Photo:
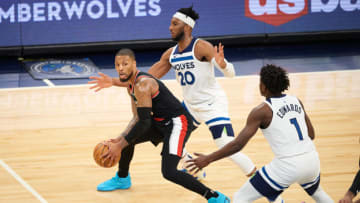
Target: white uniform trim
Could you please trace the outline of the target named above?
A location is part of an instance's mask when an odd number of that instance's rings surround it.
[[[169,147],[169,153],[173,155],[177,155],[178,145],[181,132],[182,128],[182,123],[180,118],[178,117],[172,119],[173,121],[173,127],[172,132],[170,136]]]

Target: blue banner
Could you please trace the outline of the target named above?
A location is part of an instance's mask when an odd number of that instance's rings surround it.
[[[231,35],[306,32],[352,30],[360,30],[360,0],[241,0],[228,0],[224,1],[214,0],[199,1],[191,0],[63,0],[0,0],[0,47],[63,44],[135,40],[170,39],[169,26],[172,16],[179,8],[192,6],[201,15],[194,28],[194,35],[202,37]]]

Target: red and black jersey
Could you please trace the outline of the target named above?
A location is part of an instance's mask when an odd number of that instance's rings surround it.
[[[164,84],[164,83],[149,74],[144,72],[138,71],[136,75],[135,81],[142,77],[149,77],[155,79],[158,84],[159,88],[158,92],[157,92],[153,95],[152,96],[152,111],[154,120],[160,121],[164,120],[168,120],[174,117],[176,117],[182,114],[184,114],[185,110],[182,105],[180,101],[176,98]],[[136,104],[136,98],[134,94],[134,89],[132,85],[129,85],[130,93],[132,97]]]

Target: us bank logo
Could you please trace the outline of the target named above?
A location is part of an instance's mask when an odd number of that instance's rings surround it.
[[[245,16],[274,26],[279,26],[301,17],[310,13],[322,13],[326,14],[331,13],[338,9],[342,12],[360,12],[360,0],[245,0]]]

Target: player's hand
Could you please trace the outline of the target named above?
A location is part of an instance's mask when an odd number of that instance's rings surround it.
[[[104,144],[109,147],[109,149],[107,153],[102,156],[102,157],[104,161],[109,159],[111,161],[108,163],[113,163],[118,160],[121,154],[122,149],[121,148],[120,142],[115,139],[110,139],[112,140],[105,141],[105,143]]]
[[[206,155],[199,153],[195,153],[193,154],[197,156],[197,158],[185,161],[189,164],[188,166],[188,170],[191,172],[197,173],[199,171],[211,163],[208,161],[208,157]]]
[[[95,84],[89,88],[92,89],[96,89],[93,91],[97,92],[104,88],[107,88],[112,86],[112,78],[104,73],[98,72],[99,77],[95,76],[91,76],[88,78],[92,80],[87,83],[90,84]]]
[[[343,198],[339,200],[339,203],[353,203],[352,199],[348,196],[344,196]]]
[[[220,42],[218,46],[214,46],[214,53],[215,61],[218,62],[216,63],[222,67],[220,68],[225,68],[226,66],[226,64],[224,60],[224,47]]]

